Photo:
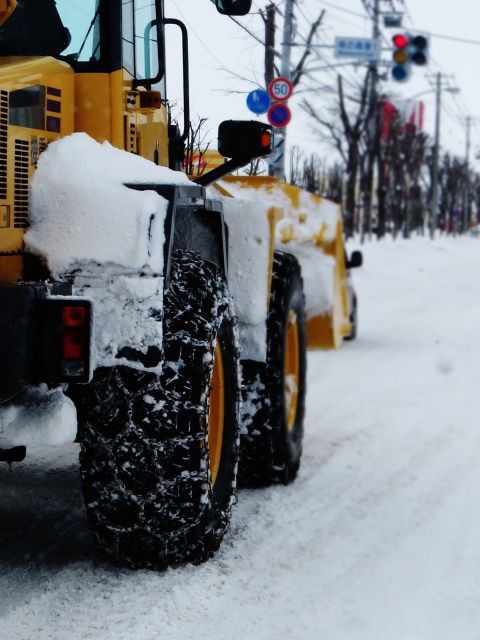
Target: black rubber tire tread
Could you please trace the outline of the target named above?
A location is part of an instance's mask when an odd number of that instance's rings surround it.
[[[357,338],[358,326],[358,303],[356,294],[354,294],[353,301],[353,306],[352,311],[349,318],[351,325],[351,331],[348,335],[343,338],[348,341],[352,341]]]
[[[306,342],[303,285],[299,263],[291,254],[275,251],[274,258],[270,301],[267,319],[267,363],[260,363],[249,360],[242,362],[242,429],[240,453],[239,482],[240,486],[266,486],[276,483],[287,484],[295,479],[299,468],[302,450],[306,381]],[[284,403],[284,352],[289,309],[296,311],[298,321],[300,345],[300,375],[297,412],[294,430],[290,434],[286,423]]]
[[[163,340],[163,373],[159,376],[123,366],[99,369],[82,394],[80,413],[82,418],[80,459],[82,482],[89,523],[99,549],[111,559],[122,565],[158,569],[184,562],[198,563],[207,560],[218,549],[228,525],[235,495],[239,450],[239,417],[240,391],[238,342],[236,338],[236,321],[231,310],[231,301],[222,278],[214,264],[202,261],[196,254],[178,252],[173,258],[170,283],[164,299]],[[218,479],[213,490],[208,462],[207,423],[210,383],[213,368],[212,355],[217,337],[221,342],[225,373],[226,413],[222,458]]]

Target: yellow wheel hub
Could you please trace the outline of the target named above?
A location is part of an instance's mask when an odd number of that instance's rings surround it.
[[[285,414],[288,430],[292,432],[295,426],[297,412],[300,374],[300,348],[299,331],[297,314],[291,309],[288,315],[288,324],[286,337],[284,363],[284,388]]]
[[[225,404],[225,386],[224,371],[222,349],[218,338],[214,355],[214,363],[211,384],[208,426],[209,462],[212,481],[212,487],[216,483],[220,467],[224,432]]]

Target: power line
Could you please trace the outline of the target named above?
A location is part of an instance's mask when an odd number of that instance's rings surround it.
[[[220,64],[221,68],[225,68],[224,66],[224,62],[221,61],[214,52],[213,53],[210,49],[188,22],[185,16],[179,8],[175,0],[171,0],[176,9],[188,26],[191,31],[206,51]]]
[[[321,0],[319,3],[332,8],[336,10],[336,11],[340,11],[354,16],[359,17],[365,20],[368,16],[359,12],[354,11],[350,9],[345,8],[336,4],[329,2],[326,0]]]

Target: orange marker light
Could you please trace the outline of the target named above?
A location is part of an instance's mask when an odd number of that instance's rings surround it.
[[[265,149],[269,149],[271,147],[272,139],[271,134],[267,132],[265,132],[261,134],[260,141],[261,147]]]

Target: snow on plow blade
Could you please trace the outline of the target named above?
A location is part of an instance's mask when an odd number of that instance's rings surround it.
[[[287,184],[273,177],[253,176],[227,176],[218,185],[219,191],[246,200],[250,200],[257,205],[263,202],[266,212],[271,212],[273,207],[277,214],[271,222],[272,245],[276,250],[293,254],[301,264],[306,303],[308,348],[334,349],[340,347],[344,338],[352,332],[349,317],[345,255],[342,220],[339,205],[292,185]]]

